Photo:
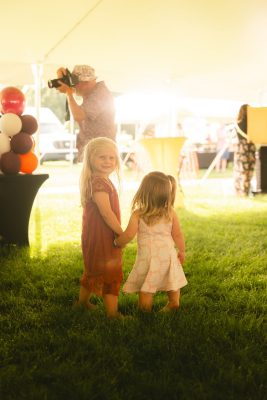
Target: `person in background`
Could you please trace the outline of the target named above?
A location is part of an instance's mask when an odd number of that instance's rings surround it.
[[[234,149],[234,182],[236,194],[240,196],[248,196],[250,192],[251,181],[255,167],[256,155],[256,149],[255,145],[247,140],[247,104],[243,104],[240,108],[237,118],[237,123],[235,128],[237,137],[237,142]]]
[[[181,190],[180,180],[180,177],[191,177],[196,178],[199,170],[199,166],[196,146],[186,135],[182,125],[179,121],[176,126],[176,137],[185,137],[185,142],[182,148],[178,157],[178,182]]]
[[[145,138],[154,138],[155,136],[155,124],[147,124],[142,134],[142,137]]]
[[[137,240],[138,248],[135,263],[123,288],[123,292],[130,293],[139,292],[139,309],[151,312],[154,294],[158,291],[163,291],[167,292],[168,302],[161,311],[174,311],[179,308],[180,300],[180,288],[185,286],[187,282],[182,266],[185,259],[185,246],[184,237],[180,225],[178,217],[172,206],[175,196],[175,187],[172,186],[172,179],[168,176],[161,172],[155,171],[148,174],[144,177],[138,190],[133,199],[132,206],[132,213],[127,227],[123,234],[114,240],[115,246],[123,247],[137,235]]]
[[[60,92],[65,94],[67,98],[68,104],[74,119],[79,124],[79,132],[77,138],[78,159],[81,161],[84,147],[88,142],[90,140],[97,137],[107,137],[115,141],[116,139],[115,112],[114,100],[112,94],[103,81],[97,82],[97,78],[95,74],[95,70],[90,66],[86,65],[76,65],[71,73],[78,78],[78,82],[73,88],[63,83],[56,89]],[[57,74],[58,78],[62,78],[66,73],[66,68],[62,67],[58,69]],[[82,97],[82,104],[78,104],[75,99],[74,94]]]
[[[180,137],[184,137],[185,136],[182,124],[179,122],[177,122],[176,127],[176,136]]]
[[[123,278],[122,267],[122,250],[114,247],[113,242],[115,235],[119,235],[123,232],[120,223],[120,209],[117,191],[109,177],[114,171],[119,172],[119,157],[117,147],[114,141],[108,138],[99,137],[91,140],[85,147],[83,165],[80,180],[81,203],[83,208],[81,243],[84,263],[84,271],[81,280],[79,299],[75,305],[84,305],[87,309],[95,308],[90,299],[92,294],[103,297],[106,313],[108,317],[119,317],[122,315],[118,313],[118,296],[121,282]]]

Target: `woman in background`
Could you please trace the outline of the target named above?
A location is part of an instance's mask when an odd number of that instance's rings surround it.
[[[255,145],[247,140],[247,104],[243,104],[240,108],[237,119],[236,130],[237,137],[238,141],[235,146],[234,157],[234,181],[236,194],[240,196],[248,196],[250,192],[251,181],[255,167],[255,157],[256,149]]]

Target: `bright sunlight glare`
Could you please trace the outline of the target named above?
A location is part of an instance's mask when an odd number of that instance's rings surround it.
[[[117,122],[125,122],[141,120],[142,121],[148,121],[162,114],[169,114],[172,110],[181,111],[185,111],[196,116],[209,117],[222,117],[231,119],[236,117],[236,115],[241,104],[236,101],[198,98],[180,98],[176,95],[165,92],[156,92],[151,94],[143,93],[138,93],[126,94],[119,96],[115,99],[116,114]]]

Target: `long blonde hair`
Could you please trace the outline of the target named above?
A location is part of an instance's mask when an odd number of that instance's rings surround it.
[[[168,175],[168,178],[171,184],[171,204],[173,208],[174,205],[176,196],[177,186],[177,182],[175,178],[171,175]]]
[[[137,211],[140,218],[142,218],[148,225],[152,225],[162,218],[166,218],[166,220],[171,220],[172,210],[172,194],[171,192],[172,188],[171,183],[167,175],[161,172],[157,171],[153,171],[146,175],[143,179],[138,190],[135,195],[132,202],[132,212]]]
[[[93,158],[104,148],[108,147],[113,150],[116,158],[116,166],[115,171],[119,179],[120,159],[119,154],[116,143],[111,139],[104,137],[99,137],[90,140],[84,148],[83,163],[82,169],[80,177],[80,193],[81,205],[84,206],[92,195],[92,186],[91,184],[93,172]]]

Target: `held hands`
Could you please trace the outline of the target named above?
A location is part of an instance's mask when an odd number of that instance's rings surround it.
[[[119,236],[119,235],[114,232],[114,235],[113,246],[117,248],[121,248],[120,244],[119,246],[116,240]]]
[[[113,246],[117,248],[122,248],[126,246],[124,245],[120,245],[117,241],[122,234],[123,233],[122,229],[120,234],[118,234],[114,232],[114,235]]]
[[[116,241],[116,237],[113,242],[113,246],[117,248],[119,248],[119,247]]]

